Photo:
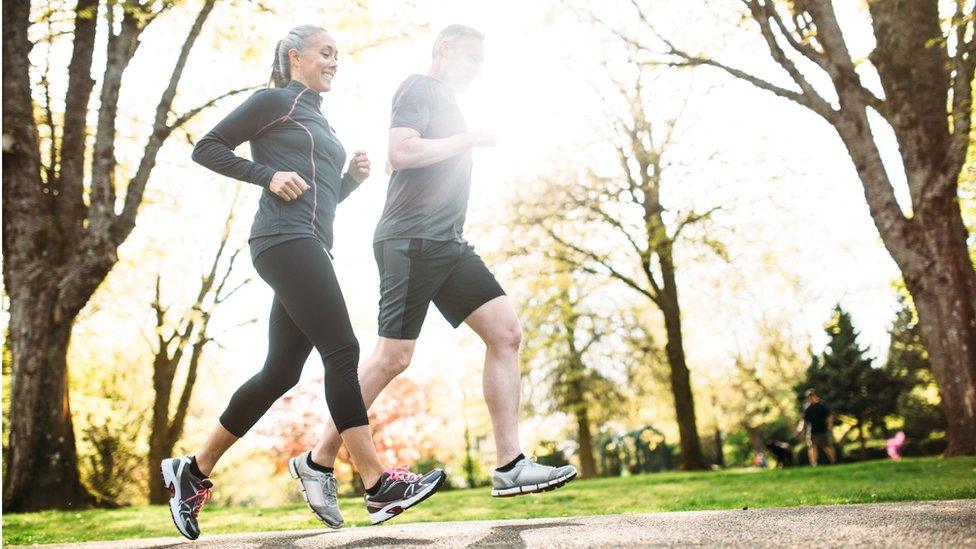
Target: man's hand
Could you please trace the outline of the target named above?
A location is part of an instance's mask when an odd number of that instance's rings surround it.
[[[311,187],[295,172],[276,172],[273,176],[269,184],[269,190],[279,197],[286,201],[294,200]]]
[[[360,183],[367,179],[370,173],[370,162],[366,152],[361,150],[357,150],[350,162],[347,171],[353,179]]]

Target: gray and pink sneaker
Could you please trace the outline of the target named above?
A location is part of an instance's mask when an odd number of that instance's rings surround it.
[[[200,534],[198,519],[199,512],[204,504],[211,499],[213,484],[209,478],[196,476],[191,470],[191,458],[187,456],[164,459],[161,463],[161,469],[164,484],[171,494],[169,505],[173,521],[181,534],[189,539],[194,540],[198,538]]]
[[[370,515],[372,524],[377,524],[388,520],[428,498],[442,486],[446,478],[445,473],[440,469],[435,469],[423,475],[413,474],[406,467],[387,468],[380,478],[380,486],[378,491],[374,496],[368,493],[364,496],[367,509]]]

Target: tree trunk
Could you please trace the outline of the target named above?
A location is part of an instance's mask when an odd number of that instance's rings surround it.
[[[702,453],[697,430],[694,402],[690,381],[690,375],[685,360],[680,315],[676,293],[666,292],[661,308],[664,317],[667,336],[666,351],[670,368],[670,379],[679,431],[681,455],[681,467],[685,470],[705,469],[706,465]],[[670,277],[672,285],[674,279],[673,272],[665,271],[665,281]]]
[[[725,467],[724,452],[723,446],[724,446],[723,438],[721,430],[719,428],[715,428],[715,435],[714,439],[715,443],[716,461],[716,465],[723,468]]]
[[[590,422],[588,416],[588,409],[584,404],[577,407],[575,415],[577,422],[579,450],[579,455],[581,467],[581,478],[595,478],[597,475],[597,470],[596,463],[593,452],[593,442]]]
[[[55,266],[60,257],[54,219],[50,207],[50,187],[41,181],[37,130],[33,117],[27,54],[31,46],[27,35],[30,2],[10,0],[3,3],[3,256],[3,278],[10,301],[9,345],[11,353],[11,390],[9,440],[3,496],[5,511],[29,511],[48,508],[79,508],[95,503],[96,499],[81,483],[77,467],[77,455],[68,399],[66,355],[76,311],[65,311],[59,302],[61,273]]]
[[[966,246],[967,232],[960,215],[958,188],[960,175],[972,146],[973,84],[976,67],[976,38],[973,34],[973,9],[965,2],[956,2],[954,15],[947,20],[940,12],[938,1],[878,0],[866,2],[876,45],[868,57],[884,90],[883,99],[862,84],[831,1],[783,2],[793,15],[794,29],[784,25],[775,2],[751,0],[745,4],[766,40],[771,57],[789,74],[801,92],[791,91],[714,60],[693,56],[667,43],[669,54],[684,60],[688,66],[711,65],[763,89],[789,99],[822,116],[838,132],[856,168],[871,215],[884,244],[901,271],[918,312],[923,343],[927,347],[949,422],[947,456],[976,453],[976,273]],[[868,120],[867,108],[879,114],[894,132],[911,199],[911,215],[902,213]],[[829,94],[821,95],[786,53],[781,34],[794,55],[803,55],[821,67],[833,84]],[[839,109],[824,97],[836,96]]]
[[[82,485],[77,467],[77,456],[68,396],[66,356],[73,318],[53,322],[53,312],[57,287],[35,287],[31,296],[11,301],[10,336],[13,370],[10,409],[10,433],[4,503],[4,510],[24,512],[50,508],[77,509],[96,504],[99,500]],[[42,375],[22,375],[26,372],[46,372]]]
[[[147,464],[149,483],[149,504],[165,504],[169,498],[168,491],[159,478],[159,468],[162,460],[171,456],[176,440],[169,440],[170,423],[169,418],[169,407],[173,376],[168,371],[170,367],[167,358],[164,354],[158,354],[154,363],[154,374],[153,378],[154,392],[153,414],[150,434],[148,458]]]
[[[465,413],[464,417],[464,423],[465,454],[463,468],[468,488],[474,488],[478,483],[475,477],[474,467],[475,465],[467,418]]]
[[[917,277],[904,277],[912,296],[919,316],[920,335],[931,360],[933,375],[939,387],[942,407],[946,417],[948,444],[944,456],[971,455],[976,454],[976,276],[965,249],[965,230],[937,226],[929,228],[926,235],[933,248],[944,246],[946,250],[945,257],[920,269]],[[944,225],[949,225],[950,219],[944,220]],[[958,211],[958,205],[953,201],[954,208]]]
[[[864,434],[864,425],[863,420],[859,419],[857,425],[859,446],[860,450],[860,457],[859,455],[861,461],[867,461],[868,457],[865,435]]]
[[[863,186],[870,212],[887,250],[898,265],[918,312],[922,340],[930,356],[934,376],[938,384],[949,423],[947,456],[976,454],[976,271],[969,257],[967,237],[958,202],[958,181],[971,140],[973,60],[976,52],[971,38],[966,44],[966,16],[957,21],[957,57],[948,58],[936,3],[932,2],[868,2],[877,43],[869,59],[876,66],[886,97],[880,109],[894,130],[907,180],[913,213],[905,218],[898,206],[868,122],[856,77],[835,82],[842,109],[834,124],[851,157]],[[842,43],[839,28],[831,32]],[[954,91],[950,102],[948,91]]]
[[[205,0],[181,50],[180,55],[158,105],[152,131],[135,176],[128,181],[123,212],[116,215],[114,138],[118,91],[121,76],[139,42],[139,35],[159,11],[151,11],[156,3],[127,3],[119,29],[110,29],[108,59],[99,112],[93,152],[86,145],[86,115],[92,84],[90,71],[98,9],[94,0],[82,0],[77,3],[64,123],[60,173],[53,158],[50,166],[42,166],[29,68],[31,44],[28,37],[30,2],[26,0],[3,1],[3,278],[11,309],[10,336],[12,386],[9,461],[4,482],[5,511],[76,507],[96,501],[80,483],[68,398],[66,354],[73,321],[117,261],[117,249],[134,227],[136,215],[159,150],[172,131],[207,106],[189,112],[169,126],[172,103],[188,54],[213,6],[215,0]],[[88,206],[82,200],[85,187],[84,166],[90,151],[93,161]],[[41,178],[42,167],[45,173],[56,181]]]
[[[849,117],[838,125],[837,129],[849,152],[864,186],[871,213],[885,246],[898,266],[918,312],[921,339],[931,358],[933,375],[938,385],[948,422],[948,446],[944,456],[976,455],[976,271],[969,257],[966,231],[955,192],[948,196],[929,196],[924,204],[917,207],[916,215],[902,223],[896,223],[874,195],[873,189],[887,184],[880,157],[871,139],[866,117]]]

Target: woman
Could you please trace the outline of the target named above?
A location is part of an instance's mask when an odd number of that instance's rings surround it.
[[[269,324],[269,350],[263,369],[237,390],[209,437],[195,455],[165,459],[161,465],[164,482],[171,492],[170,509],[174,522],[183,535],[194,540],[200,535],[198,516],[201,506],[209,499],[213,485],[208,476],[223,453],[255,424],[275,401],[298,382],[302,367],[313,347],[320,353],[325,369],[326,403],[367,489],[365,501],[373,523],[383,522],[433,494],[444,481],[444,472],[438,469],[417,476],[402,468],[384,469],[375,451],[357,376],[359,349],[329,255],[333,240],[332,227],[336,205],[368,177],[370,164],[365,152],[357,151],[343,176],[346,154],[320,109],[321,93],[330,91],[339,53],[333,38],[322,28],[304,24],[291,30],[276,46],[272,77],[275,87],[257,91],[196,144],[192,159],[215,172],[263,187],[249,242],[253,263],[259,275],[275,290]],[[320,467],[307,453],[289,463],[291,474],[299,479],[306,501],[319,518],[335,529],[343,525],[335,499],[335,480],[330,468]],[[235,155],[233,150],[244,141],[250,141],[253,162]]]

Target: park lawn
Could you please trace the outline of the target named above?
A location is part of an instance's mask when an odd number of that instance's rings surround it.
[[[488,488],[447,491],[438,494],[393,521],[402,522],[507,519],[649,512],[779,507],[892,501],[976,498],[976,457],[949,458],[915,458],[895,462],[886,460],[815,468],[806,467],[780,470],[737,469],[713,472],[674,472],[589,480],[578,480],[555,492],[512,498],[490,498]],[[138,505],[119,509],[70,512],[56,511],[3,515],[3,544],[47,543],[171,536],[177,535],[166,506]],[[201,514],[202,530],[207,534],[322,528],[303,504],[268,508],[254,508],[206,506]],[[368,526],[368,518],[361,499],[351,497],[340,499],[347,526]]]

